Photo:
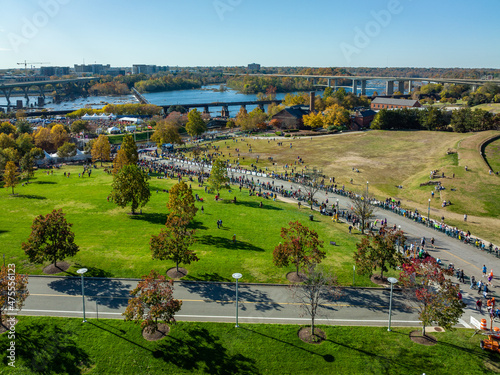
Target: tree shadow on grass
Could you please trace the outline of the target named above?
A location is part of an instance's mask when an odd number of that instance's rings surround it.
[[[111,308],[118,308],[127,306],[130,296],[131,284],[123,283],[118,280],[94,278],[92,277],[85,277],[84,282],[85,296],[88,301],[95,301],[99,304]],[[58,279],[49,283],[48,286],[52,289],[58,292],[70,295],[81,295],[82,289],[81,280],[78,276],[74,278],[70,278]]]
[[[260,202],[250,201],[237,201],[236,206],[243,206],[254,209],[276,210],[283,210],[283,208],[277,207],[264,203],[263,204],[261,208],[260,206]],[[229,201],[224,201],[225,204],[234,204],[232,200],[227,200]],[[266,200],[262,201],[265,202],[265,201]]]
[[[249,243],[237,240],[233,242],[233,240],[231,239],[215,236],[209,235],[205,235],[198,238],[197,239],[198,242],[206,245],[213,246],[217,248],[222,248],[230,250],[236,250],[257,251],[262,252],[266,250],[259,247],[253,245]]]
[[[321,357],[327,362],[333,362],[335,359],[333,355],[327,354],[325,355],[314,352],[316,351],[309,350],[278,338],[250,329],[246,327],[240,327],[240,329],[250,332],[254,334],[262,336],[271,340],[276,341],[289,346],[303,351],[309,353],[313,355],[317,355]],[[269,347],[273,347],[272,343],[269,343]]]
[[[230,304],[234,304],[235,296],[235,283],[195,283],[187,282],[182,284],[189,292],[197,294],[209,302],[215,302],[223,306]],[[265,311],[274,310],[281,311],[283,306],[273,300],[267,293],[244,284],[239,284],[238,292],[239,296],[239,305],[242,310],[247,310],[246,303],[250,304],[258,311]]]
[[[25,366],[36,373],[49,374],[55,373],[76,374],[81,374],[83,370],[91,365],[91,360],[88,354],[77,345],[77,338],[72,331],[63,330],[54,323],[45,324],[35,323],[28,323],[30,324],[16,326],[16,337],[15,354],[17,359],[21,358]],[[11,340],[7,340],[7,334],[0,338],[0,343],[1,353],[8,353],[9,346]],[[3,358],[3,362],[6,366],[9,361],[6,354]]]
[[[183,278],[183,280],[202,281],[223,282],[227,282],[231,281],[231,279],[220,275],[217,273],[203,273],[205,274],[200,274],[197,276],[192,276],[188,274],[188,275]]]
[[[30,194],[19,194],[14,197],[28,199],[42,200],[46,200],[47,198],[43,196],[36,195]]]
[[[131,218],[133,220],[137,220],[146,221],[152,224],[165,225],[165,224],[167,220],[167,214],[153,213],[141,213],[143,214],[136,215],[132,215]]]
[[[53,184],[57,184],[57,182],[51,181],[37,181],[32,183],[43,185]]]
[[[244,374],[259,374],[254,360],[239,354],[232,355],[225,346],[221,343],[220,338],[212,334],[207,330],[203,328],[188,328],[182,338],[178,338],[170,336],[160,343],[158,349],[153,353],[154,357],[159,358],[174,365],[183,370],[193,371],[221,375]]]
[[[107,332],[126,341],[147,351],[152,352],[152,350],[144,346],[129,339],[125,336],[124,335],[126,332],[102,321],[100,320],[94,320],[92,321],[87,321],[87,324],[91,325],[97,328]],[[115,332],[118,331],[119,333]],[[112,328],[113,330],[110,329]]]

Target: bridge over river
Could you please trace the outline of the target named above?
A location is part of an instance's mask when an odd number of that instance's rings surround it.
[[[29,90],[33,87],[39,88],[40,96],[45,98],[44,91],[47,85],[51,85],[57,93],[58,90],[64,90],[68,85],[72,85],[85,86],[91,81],[99,79],[94,77],[86,77],[84,78],[78,78],[55,80],[27,81],[0,84],[0,90],[7,99],[7,107],[11,106],[10,98],[14,89],[21,89],[23,92],[26,99],[27,103],[29,103]]]
[[[492,83],[500,86],[500,80],[465,79],[445,78],[419,77],[390,77],[368,76],[338,76],[316,75],[286,74],[274,74],[260,73],[248,74],[224,73],[224,75],[233,76],[238,76],[243,75],[265,77],[281,77],[304,78],[312,82],[314,86],[329,87],[333,87],[337,89],[339,80],[348,80],[352,81],[352,92],[357,96],[358,83],[361,90],[361,95],[366,95],[367,81],[386,81],[386,86],[385,95],[394,95],[394,84],[398,81],[397,90],[404,95],[406,85],[407,91],[411,93],[414,82],[439,83],[464,84],[472,86],[474,92],[478,86],[488,83]],[[320,80],[326,84],[319,84]]]

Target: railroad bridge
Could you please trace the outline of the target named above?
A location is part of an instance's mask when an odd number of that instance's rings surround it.
[[[40,96],[45,98],[45,94],[44,91],[47,85],[51,85],[56,92],[64,90],[67,86],[75,84],[79,86],[87,87],[90,81],[98,79],[94,77],[86,77],[84,78],[79,78],[56,80],[30,81],[17,82],[2,84],[0,84],[0,91],[3,93],[7,100],[7,107],[11,106],[10,98],[13,90],[17,88],[22,90],[26,99],[28,105],[29,103],[29,90],[33,87],[39,88]]]
[[[239,106],[246,110],[246,106],[255,105],[263,111],[265,105],[274,104],[281,104],[283,100],[276,99],[272,100],[248,101],[224,102],[198,103],[184,104],[178,104],[166,105],[162,106],[166,114],[171,107],[183,107],[188,111],[194,108],[203,108],[203,113],[207,114],[211,113],[209,112],[210,107],[222,107],[221,113],[221,117],[229,117],[229,106]]]

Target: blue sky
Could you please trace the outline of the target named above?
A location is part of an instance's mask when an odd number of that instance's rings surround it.
[[[0,18],[0,68],[17,67],[16,62],[47,62],[51,65],[64,66],[94,62],[116,66],[129,66],[140,63],[175,66],[235,66],[256,62],[266,66],[306,66],[433,67],[500,68],[500,24],[497,20],[500,9],[500,1],[496,0],[344,0],[315,1],[281,0],[147,0],[139,1],[111,0],[3,0]]]

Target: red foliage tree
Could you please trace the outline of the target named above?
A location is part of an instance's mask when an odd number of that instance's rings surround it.
[[[127,308],[123,314],[126,321],[131,320],[137,322],[141,322],[141,328],[151,333],[155,332],[158,328],[158,320],[162,321],[166,324],[175,322],[174,315],[181,309],[182,301],[173,298],[173,280],[168,280],[156,271],[152,270],[149,275],[142,276],[142,281],[140,281],[135,289],[129,293],[134,297],[129,300]]]
[[[284,240],[284,242],[275,247],[273,254],[273,261],[276,266],[281,267],[286,267],[291,263],[295,265],[298,276],[300,266],[306,267],[313,263],[318,264],[326,257],[326,253],[319,249],[323,247],[322,242],[318,238],[318,234],[314,231],[304,226],[299,221],[289,222],[289,228],[281,228],[281,236]]]
[[[403,265],[403,271],[401,272],[399,281],[404,288],[408,301],[416,306],[419,312],[419,318],[423,326],[422,332],[425,337],[425,327],[435,322],[446,329],[452,329],[464,312],[465,304],[459,299],[458,294],[460,290],[459,285],[452,284],[454,283],[445,276],[452,275],[452,271],[442,269],[434,258],[429,257],[425,259],[414,259]]]

